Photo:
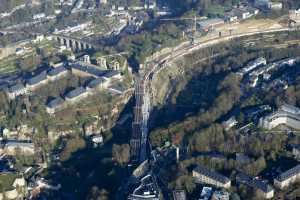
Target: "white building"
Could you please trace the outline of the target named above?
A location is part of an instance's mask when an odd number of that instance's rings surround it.
[[[269,199],[273,198],[274,196],[274,191],[273,187],[269,185],[266,181],[257,179],[253,177],[251,177],[245,174],[241,173],[239,173],[236,177],[236,182],[239,184],[243,184],[248,186],[252,188],[256,191],[256,193],[260,198]]]
[[[212,185],[223,188],[230,188],[231,186],[231,180],[224,176],[216,172],[206,168],[202,166],[197,166],[193,171],[193,177],[194,177],[196,182],[201,183]]]
[[[46,17],[46,14],[44,13],[40,13],[33,16],[33,18],[34,20],[38,20]]]
[[[259,125],[264,128],[268,129],[272,129],[278,126],[279,125],[284,124],[295,129],[300,129],[300,109],[296,107],[290,105],[284,104],[286,105],[281,106],[279,110],[267,116],[260,119],[259,121]]]
[[[267,62],[265,58],[264,57],[260,57],[258,58],[253,61],[249,62],[246,66],[242,68],[239,72],[240,73],[243,75],[244,75],[255,69],[260,66],[265,65],[266,65]]]
[[[222,124],[226,131],[230,130],[230,129],[236,125],[237,125],[238,122],[237,121],[235,117],[233,116],[231,117],[227,120],[222,123]]]
[[[14,99],[18,96],[23,95],[27,93],[27,88],[22,84],[17,84],[15,85],[14,85],[8,88],[7,93],[7,94],[9,98],[10,99]]]
[[[274,180],[274,185],[279,188],[282,189],[287,187],[291,184],[295,183],[300,177],[300,164],[294,167],[295,168],[290,169],[287,171],[281,174],[276,178]]]
[[[281,2],[269,2],[268,4],[268,8],[272,10],[281,10],[283,7],[283,3]]]

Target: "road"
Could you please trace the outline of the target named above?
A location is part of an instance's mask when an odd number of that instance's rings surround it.
[[[212,38],[205,41],[200,42],[196,40],[196,43],[192,44],[185,44],[181,45],[177,48],[172,49],[172,51],[168,53],[163,54],[158,57],[148,60],[148,63],[145,64],[145,70],[141,73],[139,73],[138,78],[135,83],[136,87],[135,96],[136,100],[135,113],[135,119],[133,123],[133,130],[132,139],[134,146],[130,145],[134,149],[133,154],[139,154],[139,161],[136,159],[139,163],[147,159],[148,122],[151,110],[151,90],[151,80],[154,74],[159,73],[163,69],[168,66],[168,63],[180,58],[185,55],[189,54],[198,50],[214,46],[221,43],[248,36],[252,36],[260,34],[274,33],[278,32],[293,31],[297,29],[293,28],[281,27],[260,31],[255,31],[236,34]],[[138,144],[138,148],[134,147]]]

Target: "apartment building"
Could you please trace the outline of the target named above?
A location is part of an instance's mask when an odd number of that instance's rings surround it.
[[[279,125],[284,124],[295,129],[300,129],[300,109],[294,106],[286,104],[283,104],[278,110],[278,111],[271,113],[271,114],[261,118],[259,121],[259,125],[264,128],[268,129],[272,129],[278,126]]]
[[[9,87],[7,91],[7,96],[8,94],[9,99],[14,99],[18,96],[23,95],[27,93],[27,89],[23,84],[19,83],[14,85],[13,85]]]
[[[207,168],[202,166],[197,166],[193,171],[193,177],[195,178],[196,182],[201,183],[212,185],[223,188],[230,188],[231,186],[231,180],[223,175],[211,170]]]
[[[281,189],[285,188],[294,183],[300,178],[300,164],[284,172],[274,179],[274,185],[279,188]]]

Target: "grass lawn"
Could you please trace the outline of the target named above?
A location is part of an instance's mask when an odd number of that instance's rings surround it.
[[[17,175],[13,173],[9,173],[7,174],[0,174],[0,190],[4,190],[4,191],[12,189],[12,187],[13,183],[17,176]]]

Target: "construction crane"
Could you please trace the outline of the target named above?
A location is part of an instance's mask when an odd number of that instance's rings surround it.
[[[195,17],[190,17],[174,18],[164,18],[159,20],[162,21],[189,21],[189,20],[193,21],[193,29],[192,44],[195,40],[197,29],[197,21],[202,20],[207,18],[205,17],[197,17],[197,15],[193,16]]]

